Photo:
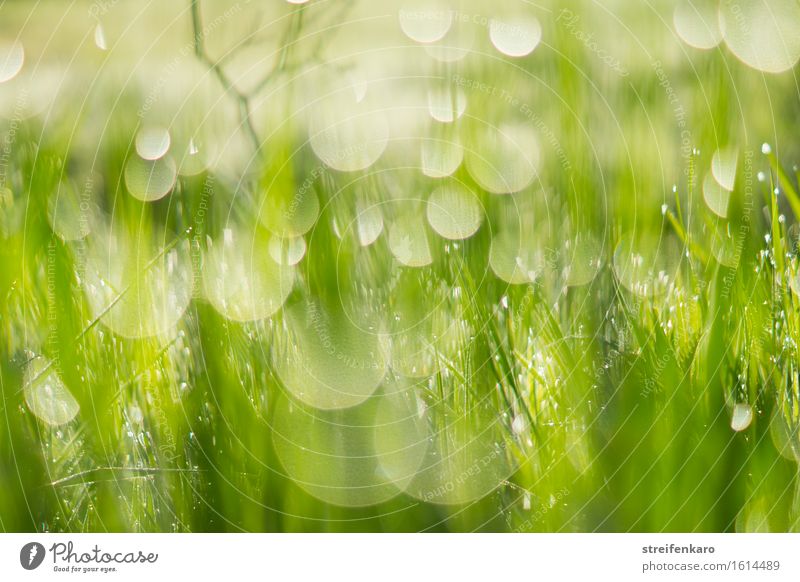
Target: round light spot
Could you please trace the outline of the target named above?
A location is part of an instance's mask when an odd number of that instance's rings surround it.
[[[489,265],[496,276],[510,284],[523,284],[533,282],[543,271],[546,263],[542,251],[526,241],[516,231],[508,230],[497,233],[492,239],[489,255]]]
[[[136,198],[144,202],[159,200],[168,194],[175,185],[177,177],[177,170],[174,162],[171,158],[167,157],[152,161],[143,159],[137,156],[132,156],[126,164],[124,174],[126,186],[130,194]]]
[[[800,429],[796,423],[786,418],[780,407],[776,407],[775,411],[772,416],[769,427],[771,440],[776,449],[783,457],[796,463],[800,463]]]
[[[402,31],[412,40],[422,43],[431,43],[442,39],[450,29],[453,19],[453,12],[447,7],[445,3],[434,0],[418,0],[406,4],[399,12],[399,21]]]
[[[727,218],[728,208],[731,192],[720,185],[715,179],[713,174],[710,171],[705,177],[702,185],[703,197],[709,209],[717,215],[723,218]]]
[[[483,212],[480,202],[473,192],[456,183],[452,183],[441,186],[432,192],[427,204],[427,219],[432,228],[441,236],[447,239],[454,240],[466,239],[476,233],[483,221]]]
[[[707,235],[711,252],[715,259],[722,265],[732,268],[736,268],[739,258],[736,241],[732,235],[727,224],[721,224],[713,223],[706,226],[710,231]]]
[[[356,219],[356,224],[359,243],[363,248],[374,243],[382,233],[384,228],[384,224],[383,215],[378,205],[372,205],[359,210]]]
[[[428,107],[431,117],[435,120],[444,123],[450,123],[461,117],[465,113],[467,102],[466,94],[460,89],[452,89],[449,87],[445,89],[431,90],[428,94]]]
[[[373,394],[383,379],[386,371],[385,347],[377,334],[365,331],[368,326],[358,326],[343,314],[325,310],[315,302],[307,301],[294,304],[286,309],[286,325],[288,329],[286,343],[274,352],[274,364],[280,379],[293,397],[308,405],[325,410],[346,408],[360,404]]]
[[[62,240],[69,241],[80,240],[89,234],[95,217],[94,213],[95,209],[90,192],[84,192],[84,197],[70,181],[63,181],[59,186],[50,196],[48,200],[48,207],[47,218],[53,230]]]
[[[16,42],[9,44],[0,44],[0,83],[6,82],[14,78],[21,70],[24,64],[25,54],[23,46],[20,42]]]
[[[415,417],[404,412],[402,396],[379,394],[359,405],[344,409],[320,410],[290,402],[286,397],[277,402],[273,424],[273,441],[278,458],[287,473],[299,486],[318,499],[337,505],[353,507],[369,506],[386,501],[397,495],[411,481],[420,465],[426,449],[426,441],[420,437],[419,420]],[[376,412],[381,403],[387,412],[380,418],[376,418]],[[381,445],[380,457],[376,451],[376,438]],[[384,470],[381,461],[389,467],[390,471]]]
[[[459,143],[455,141],[426,138],[422,140],[421,149],[421,171],[427,176],[433,178],[442,178],[452,175],[459,167],[463,159],[463,149]]]
[[[490,39],[495,48],[503,54],[512,57],[522,57],[532,53],[541,40],[542,30],[539,20],[529,16],[506,19],[491,19],[489,26]]]
[[[306,252],[306,243],[304,237],[300,236],[299,237],[287,238],[274,237],[269,240],[269,251],[270,255],[275,262],[282,265],[296,265],[302,260]]]
[[[515,464],[505,447],[507,430],[499,421],[500,416],[488,410],[474,409],[460,413],[448,409],[442,401],[431,404],[420,402],[417,414],[425,423],[430,441],[424,458],[416,475],[406,488],[406,493],[422,501],[435,504],[450,505],[465,504],[484,497],[503,483],[514,472]],[[377,418],[382,422],[384,411],[380,410]],[[392,468],[387,466],[386,471],[391,472]]]
[[[709,0],[682,0],[675,8],[673,14],[673,21],[677,34],[689,46],[700,49],[710,49],[716,47],[722,40],[722,33],[719,27],[718,10],[718,2]]]
[[[467,150],[465,163],[470,174],[481,187],[492,193],[501,194],[518,192],[532,183],[537,174],[537,168],[539,161],[539,147],[535,131],[528,126],[505,124],[497,128],[487,128],[478,135],[474,143],[481,146]]]
[[[192,296],[193,278],[188,243],[183,242],[166,252],[151,249],[141,240],[113,234],[95,237],[91,242],[87,260],[85,286],[90,306],[95,317],[101,317],[101,323],[119,336],[130,338],[165,336],[173,331],[187,309]]]
[[[715,151],[711,163],[711,170],[714,177],[718,184],[728,191],[733,191],[734,188],[738,162],[738,151],[734,148],[729,148]]]
[[[746,2],[723,1],[719,7],[719,21],[721,30],[727,46],[744,63],[762,72],[779,73],[790,69],[800,60],[800,4],[795,0],[750,0]]]
[[[422,267],[431,264],[433,260],[423,221],[419,218],[402,217],[390,226],[388,240],[390,249],[394,257],[402,264],[409,267]]]
[[[221,239],[212,244],[205,261],[203,271],[206,296],[218,312],[228,319],[241,322],[256,321],[272,316],[281,308],[292,289],[295,277],[294,269],[290,266],[281,264],[272,259],[266,251],[268,246],[267,237],[258,232],[245,231],[239,232],[226,228]]]
[[[203,173],[208,167],[208,161],[206,157],[205,152],[201,151],[193,139],[190,139],[188,144],[185,149],[184,154],[179,161],[178,173],[182,176],[193,176]]]
[[[168,130],[161,127],[145,127],[138,132],[135,139],[135,148],[137,153],[142,159],[152,161],[162,158],[169,150],[171,143],[171,138]]]
[[[61,379],[51,361],[43,357],[36,357],[28,363],[25,370],[23,391],[26,405],[37,418],[48,425],[55,426],[63,425],[73,420],[78,414],[80,407],[77,401]]]
[[[564,278],[567,285],[573,287],[588,285],[595,277],[602,265],[602,247],[596,239],[589,235],[580,235],[567,241],[564,250],[567,263],[564,269]]]
[[[424,379],[436,373],[444,362],[453,361],[457,356],[458,351],[471,334],[469,326],[451,307],[452,290],[445,286],[433,287],[415,272],[408,270],[399,273],[392,291],[393,300],[387,322],[391,340],[391,365],[393,370],[404,377]]]
[[[311,230],[318,218],[320,210],[319,201],[313,187],[303,187],[296,189],[290,185],[286,187],[272,187],[267,194],[265,202],[261,209],[261,222],[274,234],[283,238],[299,237]]]
[[[338,171],[349,172],[367,169],[379,159],[387,146],[389,135],[389,127],[384,114],[380,110],[363,107],[363,103],[356,103],[350,92],[347,99],[339,96],[318,105],[311,117],[309,124],[310,143],[313,151],[326,165]]]

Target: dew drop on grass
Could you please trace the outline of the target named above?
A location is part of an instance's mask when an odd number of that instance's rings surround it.
[[[390,226],[388,238],[389,247],[394,257],[402,264],[409,267],[422,267],[433,263],[433,258],[422,218],[412,216],[401,216]]]
[[[530,15],[504,19],[491,19],[489,26],[490,39],[494,47],[502,54],[512,57],[522,57],[532,53],[542,39],[542,29],[538,20]]]
[[[531,184],[536,176],[539,159],[539,147],[535,131],[526,125],[503,124],[498,128],[486,127],[474,141],[481,147],[467,150],[465,163],[470,174],[481,187],[494,194],[501,194],[518,192]]]
[[[102,24],[98,23],[95,28],[94,33],[94,41],[97,48],[103,51],[107,51],[107,43],[104,29]]]
[[[240,322],[256,321],[272,316],[280,309],[291,291],[295,278],[294,268],[277,263],[268,252],[268,237],[258,231],[225,229],[222,239],[213,242],[204,263],[203,279],[206,296],[218,312],[226,318]]]
[[[687,45],[699,49],[710,49],[716,47],[722,40],[722,33],[719,27],[718,12],[718,2],[710,0],[680,0],[673,13],[673,21],[677,34]]]
[[[738,160],[738,151],[734,148],[717,150],[712,157],[711,166],[711,170],[714,177],[718,184],[728,191],[733,191],[735,184]]]
[[[405,3],[399,11],[398,17],[401,29],[408,38],[420,43],[432,43],[443,39],[451,27],[453,20],[453,13],[444,1],[436,0],[413,0]]]
[[[750,405],[742,403],[736,403],[733,409],[730,425],[732,429],[737,432],[741,432],[748,428],[752,421],[753,417],[753,412]]]
[[[450,123],[461,117],[466,110],[467,100],[466,94],[459,88],[455,88],[448,86],[443,89],[433,89],[428,92],[428,109],[431,116],[434,120],[444,123]]]
[[[169,193],[175,185],[177,177],[177,171],[175,163],[169,156],[153,161],[143,159],[137,156],[132,156],[126,164],[124,174],[126,186],[130,194],[139,200],[147,202],[161,199]]]
[[[527,422],[523,414],[517,414],[514,418],[511,426],[512,430],[516,435],[520,435],[525,433],[527,429]]]
[[[0,83],[4,83],[16,77],[23,67],[25,56],[23,45],[19,42],[14,42],[9,44],[0,44]]]
[[[474,193],[458,183],[452,182],[439,187],[432,192],[427,203],[427,219],[433,230],[446,239],[455,240],[467,239],[478,231],[483,219],[483,212],[480,202]]]
[[[369,331],[369,322],[355,322],[353,316],[325,309],[315,301],[303,301],[287,307],[285,314],[288,336],[283,350],[276,350],[274,363],[279,377],[293,397],[310,406],[321,409],[339,409],[354,406],[366,400],[382,381],[386,371],[385,347],[377,334]]]
[[[746,2],[721,2],[719,6],[719,23],[726,44],[733,54],[746,64],[760,71],[771,73],[779,73],[790,69],[800,60],[800,4],[795,0],[750,0]]]
[[[25,370],[23,391],[26,404],[33,414],[40,420],[51,426],[59,426],[70,422],[79,412],[79,404],[59,376],[53,363],[44,357],[36,357],[28,363]]]
[[[709,171],[704,178],[702,187],[704,200],[711,211],[718,216],[722,218],[727,218],[729,204],[731,192],[718,183],[713,174]]]
[[[295,265],[301,261],[306,253],[306,243],[303,236],[288,238],[272,237],[269,242],[269,251],[270,255],[275,262],[282,265]]]
[[[149,126],[139,130],[135,139],[135,148],[137,153],[142,159],[152,161],[160,159],[168,152],[171,144],[171,137],[169,131],[163,127]]]
[[[433,178],[442,178],[452,175],[459,167],[463,159],[463,149],[460,144],[456,141],[441,139],[423,138],[421,145],[421,168],[424,175]]]

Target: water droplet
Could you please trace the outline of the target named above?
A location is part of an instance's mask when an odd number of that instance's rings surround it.
[[[748,428],[751,423],[753,418],[753,414],[751,406],[747,404],[739,403],[734,406],[731,422],[731,427],[735,432],[740,432]]]

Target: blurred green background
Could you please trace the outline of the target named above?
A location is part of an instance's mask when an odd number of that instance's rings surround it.
[[[4,1],[0,7],[0,524],[3,531],[791,531],[800,528],[798,341],[800,314],[797,247],[800,2],[788,0],[541,2],[503,1],[177,0],[170,2]]]

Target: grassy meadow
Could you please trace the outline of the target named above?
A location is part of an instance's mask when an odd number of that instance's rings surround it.
[[[519,0],[172,0],[0,1],[0,531],[105,532],[197,532],[212,531],[783,532],[800,530],[800,196],[798,189],[800,150],[800,3],[795,0],[587,0],[571,3]]]

